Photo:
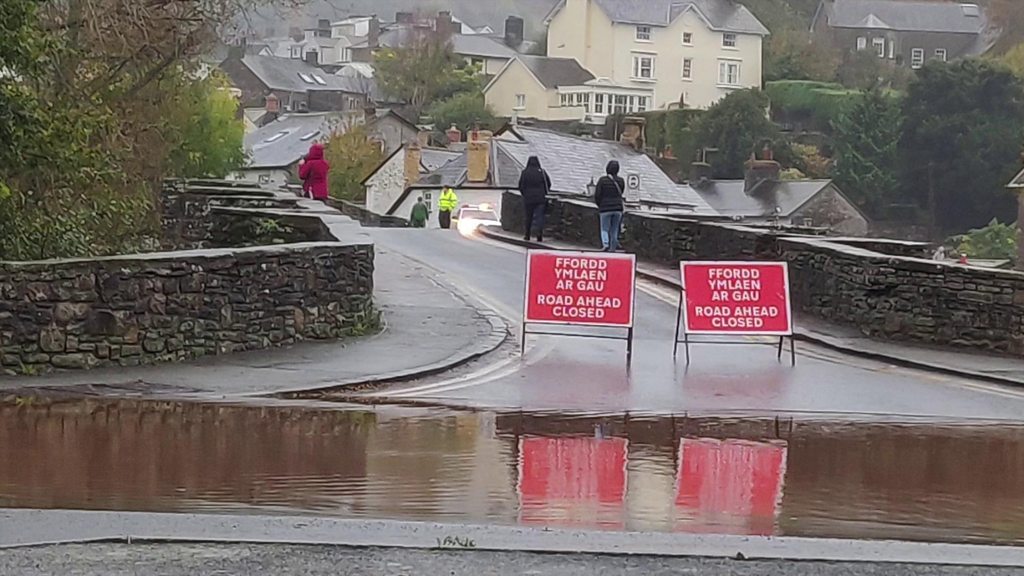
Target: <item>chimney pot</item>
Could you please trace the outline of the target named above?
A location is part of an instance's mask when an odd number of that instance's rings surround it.
[[[637,151],[643,151],[645,143],[645,129],[646,119],[639,117],[633,117],[627,116],[622,120],[623,130],[620,138],[620,142],[631,147]]]
[[[744,190],[749,192],[765,181],[779,182],[781,173],[781,166],[779,162],[772,160],[759,160],[753,159],[746,163]]]
[[[271,113],[278,113],[280,110],[280,99],[274,94],[272,93],[265,97],[265,104],[266,112]]]
[[[462,139],[462,134],[460,130],[453,124],[446,132],[447,137],[450,145],[461,143]]]
[[[712,166],[710,164],[703,162],[693,162],[691,166],[689,181],[690,186],[694,188],[701,188],[712,180],[713,172]]]

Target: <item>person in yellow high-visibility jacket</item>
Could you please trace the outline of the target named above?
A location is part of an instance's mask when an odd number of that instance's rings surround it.
[[[450,229],[453,211],[456,210],[458,203],[458,197],[452,188],[446,186],[443,190],[438,200],[438,216],[441,229]]]

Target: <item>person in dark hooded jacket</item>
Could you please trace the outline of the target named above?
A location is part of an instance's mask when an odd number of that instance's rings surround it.
[[[623,192],[625,188],[625,182],[618,174],[620,170],[619,162],[613,160],[608,163],[606,169],[606,175],[601,177],[597,183],[594,200],[599,209],[600,215],[601,238],[604,250],[613,252],[619,250],[619,239],[624,210]]]
[[[536,230],[538,243],[543,241],[543,231],[548,193],[551,186],[551,181],[548,175],[541,167],[538,156],[530,156],[527,162],[526,168],[522,171],[518,186],[523,202],[525,218],[525,240],[530,240],[532,230]]]
[[[319,143],[313,143],[310,148],[305,160],[299,167],[299,175],[303,183],[303,190],[314,199],[324,201],[328,198],[328,175],[330,167],[324,158],[324,146]]]

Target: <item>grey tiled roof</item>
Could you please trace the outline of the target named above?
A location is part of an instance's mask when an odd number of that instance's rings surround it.
[[[680,15],[688,9],[695,9],[707,19],[713,29],[721,31],[767,35],[768,31],[760,21],[744,6],[731,0],[593,0],[615,23],[636,24],[667,27]],[[560,0],[551,14],[564,7],[565,0]]]
[[[715,215],[714,211],[694,190],[677,185],[647,156],[617,142],[575,137],[551,131],[519,126],[513,129],[524,141],[518,142],[501,139],[494,140],[499,149],[517,162],[520,167],[524,166],[529,156],[537,155],[552,181],[552,193],[579,195],[587,193],[587,185],[604,174],[606,165],[611,159],[620,162],[622,177],[632,173],[639,175],[641,179],[641,202],[693,208],[694,214]]]
[[[780,208],[780,217],[789,217],[807,202],[831,184],[830,180],[784,181],[772,184],[765,181],[748,194],[744,189],[745,183],[741,180],[733,181],[712,181],[708,185],[697,188],[696,192],[714,209],[722,215],[727,217],[738,216],[747,218],[770,217],[774,215],[776,207]]]
[[[500,59],[510,59],[516,56],[516,52],[504,44],[493,39],[485,35],[467,35],[457,34],[452,36],[452,47],[455,54],[472,57],[473,56]]]
[[[322,141],[332,132],[332,121],[339,117],[328,113],[319,113],[287,115],[245,136],[244,141],[245,148],[249,155],[248,168],[262,169],[287,167],[293,165],[307,153],[312,143],[316,141]]]
[[[424,148],[421,152],[421,164],[427,172],[432,172],[437,170],[450,162],[458,159],[463,155],[460,153],[442,149]]]
[[[517,58],[529,69],[545,88],[554,89],[560,86],[579,86],[595,78],[593,74],[581,66],[578,61],[572,58],[559,58],[521,55]]]
[[[958,3],[930,1],[874,0],[837,0],[828,10],[828,22],[832,27],[888,29],[902,31],[939,32],[976,34],[982,32],[987,26],[987,18],[982,10],[975,16],[967,15],[969,10]]]
[[[245,55],[240,61],[270,89],[294,92],[319,91],[335,91],[365,94],[368,84],[363,80],[330,74],[301,60],[269,56]],[[301,75],[305,75],[315,81],[312,83],[306,82]],[[316,82],[316,78],[323,80],[323,84]]]

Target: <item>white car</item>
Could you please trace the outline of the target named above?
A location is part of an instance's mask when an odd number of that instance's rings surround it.
[[[465,235],[472,234],[480,226],[500,226],[500,219],[498,215],[489,204],[482,204],[480,205],[468,205],[460,208],[455,219],[457,228],[460,233]]]

